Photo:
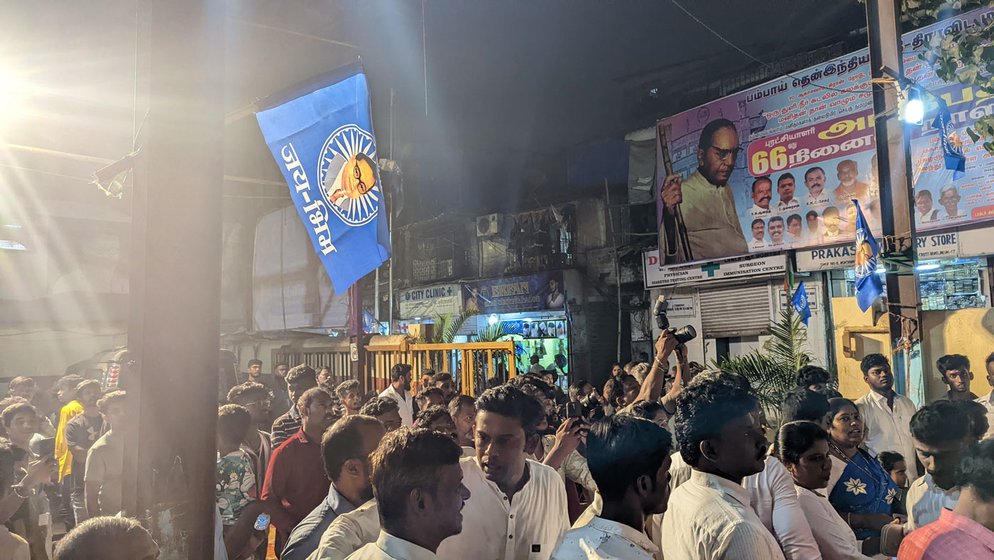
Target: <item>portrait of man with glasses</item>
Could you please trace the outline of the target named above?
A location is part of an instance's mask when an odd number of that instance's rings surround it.
[[[739,219],[731,186],[729,182],[738,156],[741,150],[738,131],[731,121],[721,118],[709,122],[701,132],[697,148],[698,169],[684,181],[680,174],[668,174],[660,186],[660,253],[664,263],[669,264],[717,258],[748,253],[748,248]]]

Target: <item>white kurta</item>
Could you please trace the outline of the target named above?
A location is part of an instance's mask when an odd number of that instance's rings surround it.
[[[748,492],[741,486],[725,479],[695,470],[688,481],[680,486],[670,497],[668,510],[664,516],[662,528],[662,540],[666,557],[683,560],[722,560],[747,559],[782,560],[784,556],[775,538],[762,523],[750,505]]]
[[[528,460],[529,480],[510,500],[493,482],[488,480],[474,457],[462,459],[463,483],[472,493],[462,512],[464,532],[442,541],[437,553],[442,560],[548,560],[560,538],[569,528],[566,494],[564,484],[557,471],[545,465]]]
[[[398,402],[402,425],[409,427],[413,425],[413,397],[410,392],[405,391],[403,396],[390,385],[378,395],[382,397],[388,397]]]
[[[826,560],[864,560],[868,558],[862,554],[860,546],[852,530],[835,510],[826,497],[806,488],[795,486],[796,494],[805,518],[812,531],[822,556]]]
[[[943,508],[953,509],[959,500],[960,488],[956,487],[948,490],[943,490],[936,485],[931,475],[927,473],[911,484],[907,494],[906,504],[908,517],[905,527],[906,533],[910,531],[937,521]]]
[[[552,560],[601,560],[616,559],[639,560],[657,560],[662,558],[660,551],[644,533],[626,525],[594,516],[584,527],[571,530],[564,534],[553,552]]]

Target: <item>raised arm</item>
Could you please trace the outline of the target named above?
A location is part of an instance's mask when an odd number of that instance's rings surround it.
[[[668,369],[668,360],[677,345],[677,340],[671,332],[664,330],[656,342],[656,356],[636,398],[632,404],[642,401],[655,401],[659,399],[665,384],[665,374]]]

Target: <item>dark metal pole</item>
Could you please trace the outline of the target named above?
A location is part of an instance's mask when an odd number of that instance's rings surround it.
[[[363,391],[367,392],[375,388],[373,379],[363,374],[367,368],[365,367],[364,324],[362,305],[362,298],[361,279],[349,288],[349,322],[351,378],[359,380]]]
[[[886,282],[891,340],[896,359],[903,350],[905,358],[909,357],[912,344],[918,339],[917,329],[921,324],[921,309],[917,278],[914,273],[916,258],[914,249],[915,227],[911,203],[913,199],[909,155],[909,140],[905,133],[905,126],[898,113],[898,92],[896,87],[873,85],[873,107],[877,117],[875,125],[879,191],[884,242],[883,259],[887,265]],[[866,5],[871,72],[873,78],[885,78],[884,67],[889,68],[904,76],[900,22],[900,0],[867,0]],[[910,359],[897,361],[903,368],[895,368],[895,375],[902,375],[905,384],[909,379]],[[906,263],[903,267],[893,264],[896,262]]]
[[[133,227],[128,342],[129,364],[121,383],[128,392],[129,425],[125,427],[125,465],[123,491],[125,511],[149,525],[166,558],[213,559],[214,545],[217,384],[219,349],[224,58],[224,2],[199,1],[167,2],[140,0],[140,82],[148,97],[148,115],[143,127],[141,158],[136,165],[132,223]]]

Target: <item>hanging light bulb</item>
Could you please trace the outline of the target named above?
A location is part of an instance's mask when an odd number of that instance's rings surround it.
[[[925,109],[920,93],[917,87],[911,86],[908,91],[908,97],[904,108],[903,117],[904,121],[909,124],[919,125],[923,124]]]

